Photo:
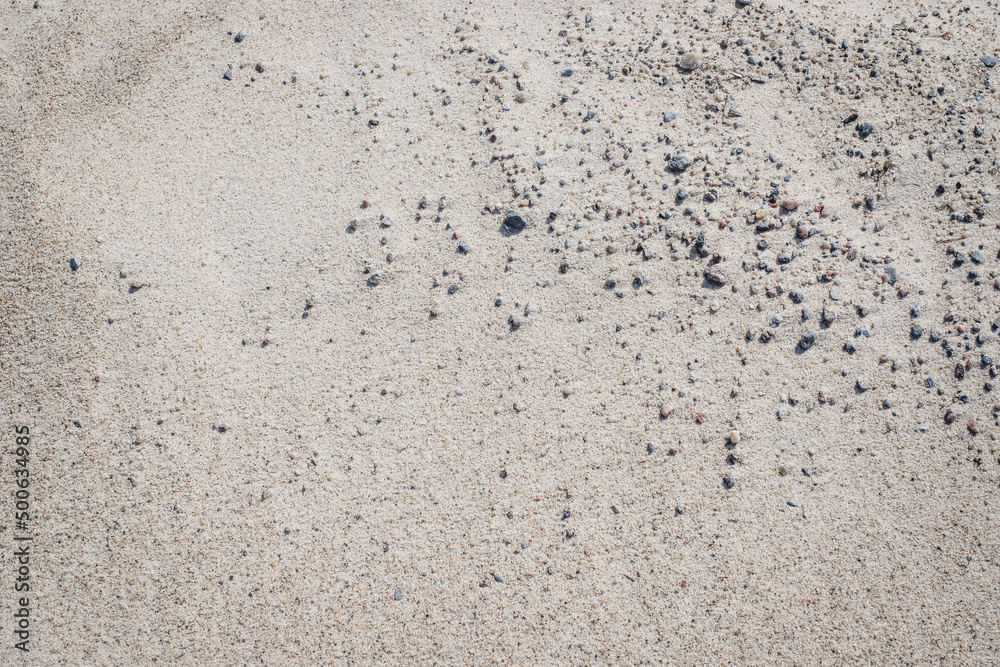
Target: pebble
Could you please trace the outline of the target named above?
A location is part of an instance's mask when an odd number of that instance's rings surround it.
[[[828,309],[824,308],[822,315],[822,322],[828,326],[832,324],[837,318],[837,313]]]
[[[72,256],[69,260],[70,267],[72,271],[78,270],[82,264],[82,258],[78,256]]]
[[[689,168],[691,164],[691,159],[687,156],[683,154],[679,154],[670,158],[667,163],[667,167],[670,171],[677,172],[682,172]]]
[[[663,113],[663,120],[665,123],[669,123],[676,119],[677,113],[672,110],[668,110]]]
[[[914,339],[919,339],[923,334],[923,330],[922,325],[916,324],[911,327],[911,337]]]
[[[871,123],[865,122],[857,124],[856,129],[860,138],[865,139],[874,132],[875,128]]]
[[[921,307],[919,302],[914,304],[911,308],[911,315],[914,317],[919,317],[921,314]]]
[[[803,350],[808,350],[815,344],[816,340],[816,334],[813,330],[808,330],[801,335],[799,345]]]
[[[859,392],[865,392],[870,389],[870,385],[867,381],[862,378],[857,378],[856,383],[856,387]]]
[[[988,68],[992,68],[996,66],[997,62],[997,58],[989,55],[984,55],[980,57],[980,61]]]
[[[468,245],[465,241],[461,241],[458,245],[457,252],[461,254],[467,254],[471,251]]]
[[[679,66],[683,69],[688,70],[693,70],[700,66],[702,62],[702,57],[698,54],[693,52],[689,52],[682,55],[678,62]]]
[[[568,77],[572,76],[575,71],[576,70],[572,67],[567,67],[562,71],[561,75],[564,77]]]
[[[674,407],[670,405],[665,403],[661,405],[659,412],[660,417],[665,419],[674,411]]]
[[[723,478],[722,484],[725,489],[728,490],[732,489],[735,485],[735,481],[731,474],[727,473]]]
[[[839,301],[842,297],[842,289],[838,286],[833,286],[830,290],[829,295],[831,299],[835,301]]]
[[[501,227],[501,233],[507,236],[516,235],[525,229],[526,223],[522,216],[515,211],[511,210],[506,213],[506,214]]]
[[[228,81],[232,80],[233,75],[231,70],[226,70],[222,76],[223,79]]]
[[[794,211],[800,206],[800,202],[794,199],[787,199],[782,202],[782,208],[789,211]]]
[[[705,278],[714,283],[720,285],[725,284],[728,280],[728,275],[720,266],[713,266],[705,270],[704,274]]]
[[[374,273],[368,279],[367,283],[370,287],[374,287],[380,284],[380,274]]]
[[[245,35],[244,31],[241,30],[235,35],[234,40],[235,43],[239,43],[243,41],[245,39]]]
[[[857,351],[855,346],[852,341],[848,341],[844,344],[843,349],[849,354],[853,354]]]
[[[401,601],[403,596],[403,594],[402,590],[398,587],[394,590],[393,596],[393,600],[396,601]]]
[[[740,442],[741,436],[740,432],[737,430],[733,430],[729,433],[728,440],[729,442],[734,445],[738,444]]]

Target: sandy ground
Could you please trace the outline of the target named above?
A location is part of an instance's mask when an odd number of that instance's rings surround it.
[[[0,393],[3,397],[3,665],[1000,664],[1000,466],[997,438],[998,203],[997,2],[959,4],[620,2],[591,5],[546,2],[104,3],[17,0],[4,7],[0,39]],[[14,426],[32,429],[31,653],[13,649],[14,575]],[[501,226],[511,209],[527,223],[521,232]]]

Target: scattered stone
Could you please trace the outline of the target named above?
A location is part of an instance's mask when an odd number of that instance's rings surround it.
[[[687,156],[683,154],[679,154],[670,158],[667,163],[667,167],[670,171],[677,172],[682,172],[688,169],[691,164],[691,159]]]
[[[234,42],[236,43],[240,43],[241,42],[245,39],[245,35],[244,31],[240,30],[241,31],[238,31],[234,38]]]
[[[799,343],[799,347],[804,351],[808,350],[815,344],[816,340],[816,334],[813,330],[808,330],[801,335]]]
[[[393,596],[393,600],[398,602],[402,600],[403,594],[402,590],[398,587],[394,590]]]
[[[911,338],[915,339],[919,339],[923,334],[923,330],[922,326],[918,324],[914,324],[911,329]]]
[[[78,256],[72,256],[69,260],[70,268],[74,272],[79,269],[82,264],[82,258]]]
[[[867,381],[862,378],[857,378],[856,383],[856,387],[859,392],[865,392],[870,389],[870,385]]]
[[[663,113],[663,120],[665,123],[669,123],[676,119],[677,113],[672,110],[668,110]]]
[[[693,70],[699,67],[702,63],[702,59],[699,54],[689,51],[681,56],[677,64],[683,69],[688,70]]]
[[[506,214],[500,230],[503,235],[508,236],[516,235],[525,229],[526,223],[522,216],[515,211],[511,210],[506,213]]]
[[[738,444],[740,442],[741,436],[740,432],[737,430],[733,430],[729,433],[728,440],[729,442],[734,445]]]
[[[723,478],[722,482],[724,489],[728,490],[732,489],[735,485],[735,481],[731,474],[727,473]]]
[[[875,128],[871,123],[865,122],[857,124],[856,129],[860,138],[865,139],[874,132]]]
[[[661,405],[659,412],[660,417],[664,419],[670,416],[670,415],[674,410],[673,406],[665,403]]]
[[[980,57],[981,62],[988,68],[992,68],[996,66],[997,62],[997,58],[989,55],[984,55]]]
[[[716,265],[705,270],[704,275],[705,278],[713,283],[720,285],[724,285],[728,280],[728,276],[724,269]]]

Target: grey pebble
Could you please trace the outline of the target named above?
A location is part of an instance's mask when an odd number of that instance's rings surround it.
[[[228,81],[233,79],[232,78],[232,71],[230,70],[226,70],[222,76],[223,79]]]
[[[82,264],[82,258],[78,256],[72,256],[69,260],[70,267],[72,271],[78,270]]]
[[[735,481],[731,474],[727,473],[723,479],[723,487],[728,490],[733,488],[735,485]]]
[[[398,586],[394,591],[393,595],[393,599],[394,601],[398,601],[402,600],[403,595],[402,591]]]
[[[997,58],[989,55],[984,55],[980,57],[981,62],[988,68],[992,68],[996,66],[997,62]]]
[[[465,241],[461,241],[458,245],[457,250],[460,254],[467,254],[471,251],[468,245]]]
[[[371,287],[377,286],[380,282],[380,275],[376,273],[371,275],[368,279],[367,284]]]
[[[455,294],[459,289],[459,285],[455,284],[450,284],[447,290],[447,294],[451,295]]]
[[[245,35],[244,31],[241,30],[235,35],[234,40],[235,43],[239,43],[243,41],[245,39]]]
[[[871,123],[865,122],[857,124],[856,129],[860,138],[865,139],[874,132],[875,128]]]
[[[914,339],[919,339],[923,334],[923,330],[921,325],[915,324],[911,329],[911,337]]]
[[[691,164],[691,160],[687,155],[679,154],[681,155],[676,155],[670,158],[667,163],[667,167],[670,171],[677,172],[682,172],[689,168]]]
[[[867,381],[862,378],[857,378],[856,383],[857,390],[861,392],[865,392],[870,389],[870,385]]]
[[[671,122],[676,119],[677,115],[676,111],[670,110],[666,110],[663,115],[663,122],[667,123]]]
[[[526,223],[522,216],[515,211],[511,210],[506,213],[506,214],[501,227],[501,233],[507,236],[518,234],[525,229]]]
[[[572,67],[567,67],[561,73],[563,77],[570,77],[574,73],[575,69]]]
[[[801,335],[799,346],[804,350],[808,350],[816,343],[816,335],[814,331],[809,330]]]
[[[915,303],[911,309],[911,315],[914,317],[919,317],[921,314],[921,307],[919,303]]]
[[[854,354],[856,351],[856,347],[851,341],[847,341],[844,345],[843,349],[849,354]]]

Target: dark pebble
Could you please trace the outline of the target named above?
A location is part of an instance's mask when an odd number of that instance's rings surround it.
[[[507,212],[501,227],[501,233],[508,236],[517,234],[524,230],[526,226],[526,223],[522,216],[513,210]]]
[[[923,334],[923,330],[921,325],[916,324],[911,327],[911,337],[914,339],[919,339]]]
[[[814,331],[810,330],[802,334],[800,339],[799,346],[804,350],[808,350],[815,344],[816,340],[816,335]]]
[[[865,139],[874,132],[875,128],[872,124],[867,122],[862,122],[864,123],[859,123],[856,127],[858,134],[861,139]]]

